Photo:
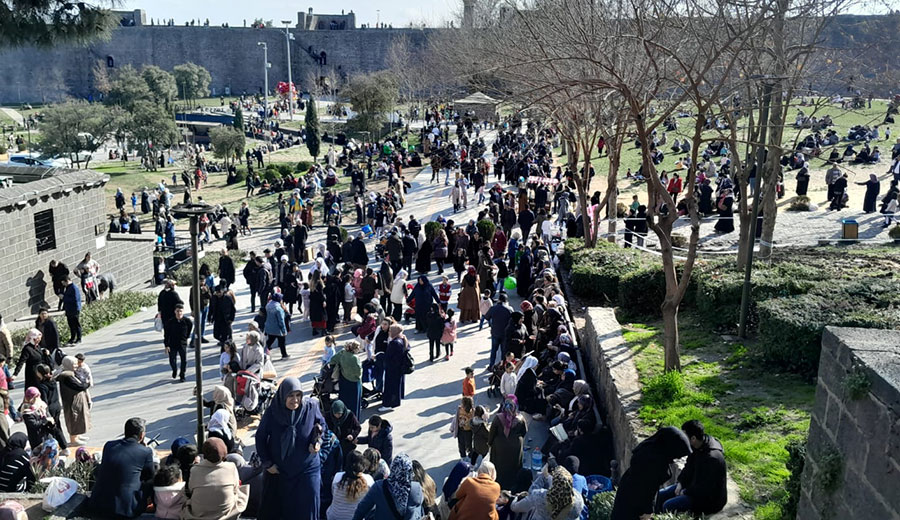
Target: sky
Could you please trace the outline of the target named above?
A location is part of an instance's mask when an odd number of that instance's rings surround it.
[[[425,22],[430,26],[441,26],[456,17],[455,13],[461,10],[462,0],[343,0],[339,1],[303,0],[296,2],[281,0],[255,0],[251,2],[232,0],[123,0],[122,10],[144,9],[149,24],[150,19],[174,19],[177,25],[193,19],[209,19],[211,24],[220,25],[227,22],[232,26],[242,26],[245,19],[248,25],[255,19],[272,20],[276,26],[281,27],[281,20],[291,20],[296,25],[297,13],[312,7],[314,13],[337,14],[343,11],[356,13],[357,26],[367,23],[374,25],[377,20],[395,27],[408,26],[410,22],[417,24]]]

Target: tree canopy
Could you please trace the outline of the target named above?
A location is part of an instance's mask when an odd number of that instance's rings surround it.
[[[173,67],[173,71],[175,78],[178,93],[184,101],[188,101],[191,105],[195,99],[207,96],[209,93],[209,86],[211,82],[211,76],[206,68],[190,62]]]
[[[109,82],[109,89],[104,100],[107,105],[114,105],[119,106],[130,112],[134,110],[136,103],[140,101],[149,101],[153,99],[153,94],[144,77],[135,69],[130,65],[125,65],[119,69]]]
[[[311,155],[315,158],[319,157],[320,150],[319,123],[314,98],[310,97],[307,107],[305,117],[306,145]]]
[[[233,127],[221,126],[210,130],[209,134],[211,143],[213,147],[215,156],[226,160],[226,164],[229,159],[233,161],[234,155],[243,153],[246,143],[244,132]]]
[[[41,127],[42,138],[39,146],[42,153],[69,157],[75,166],[81,166],[82,158],[87,168],[91,156],[85,157],[79,155],[85,153],[90,154],[95,152],[113,135],[117,123],[118,111],[99,104],[94,104],[83,101],[72,101],[51,106],[44,111]]]
[[[348,121],[348,126],[353,130],[369,132],[373,138],[380,136],[387,114],[393,109],[398,96],[398,87],[392,75],[386,71],[372,74],[355,76],[343,93],[348,99],[356,115]]]
[[[79,43],[84,44],[94,40],[108,38],[112,30],[119,22],[118,17],[112,11],[96,3],[76,2],[65,0],[5,0],[0,3],[0,48],[33,45],[41,47],[50,47],[65,43]]]
[[[142,68],[141,75],[146,83],[155,102],[162,104],[169,110],[171,104],[177,97],[177,87],[175,78],[173,74],[166,71],[157,66],[149,65]]]

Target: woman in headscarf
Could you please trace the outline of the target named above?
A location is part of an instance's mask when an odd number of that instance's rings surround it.
[[[538,364],[538,360],[532,356],[527,356],[524,360],[517,374],[517,383],[515,395],[522,411],[529,413],[535,413],[543,411],[543,400],[536,385],[538,380],[536,371]]]
[[[403,306],[407,296],[407,279],[408,275],[406,271],[402,269],[397,272],[397,273],[392,283],[390,296],[390,300],[392,308],[392,316],[395,321],[398,321],[402,318]]]
[[[527,332],[529,336],[534,334],[535,326],[535,310],[533,304],[527,300],[523,300],[520,305],[520,309],[524,317],[524,324],[526,328]]]
[[[472,465],[465,458],[455,464],[443,485],[441,491],[445,502],[452,510],[455,500],[455,495],[462,481],[469,476],[473,469]]]
[[[468,266],[466,275],[462,277],[461,288],[458,297],[458,307],[460,311],[460,317],[459,319],[461,324],[478,322],[480,320],[479,297],[479,279],[476,268],[471,265]]]
[[[86,382],[82,381],[75,373],[77,362],[76,358],[72,356],[65,356],[62,361],[61,367],[62,371],[57,375],[56,379],[59,384],[61,400],[66,424],[66,428],[70,436],[69,445],[78,446],[85,444],[78,437],[87,433],[91,426],[88,390],[91,386]]]
[[[390,340],[384,356],[384,380],[382,397],[383,401],[379,411],[384,412],[389,411],[400,405],[405,392],[405,374],[403,370],[407,358],[408,342],[404,335],[402,326],[398,324],[392,324],[389,329]]]
[[[433,244],[431,240],[424,239],[426,240],[422,240],[421,246],[417,253],[415,264],[415,271],[421,275],[427,275],[430,270],[431,262],[431,258],[433,250]]]
[[[519,414],[517,396],[509,395],[505,399],[490,426],[488,442],[490,449],[490,460],[495,465],[497,472],[497,481],[503,489],[511,489],[515,483],[517,474],[522,466],[524,438],[527,433],[527,428],[526,424]]]
[[[422,275],[407,298],[407,303],[415,302],[415,324],[417,332],[425,332],[427,327],[427,316],[432,303],[440,303],[439,297],[426,276]]]
[[[511,511],[519,513],[532,512],[531,520],[576,520],[580,518],[584,505],[582,495],[574,491],[572,475],[562,466],[556,466],[551,475],[551,481],[549,489],[532,489],[527,496],[521,499],[516,499],[510,506]]]
[[[413,468],[411,459],[404,452],[395,456],[391,464],[389,476],[385,479],[376,481],[371,487],[357,507],[352,520],[418,520],[422,518],[422,506],[424,495],[421,485],[413,480]]]
[[[517,271],[517,292],[520,297],[527,298],[530,294],[530,290],[532,283],[532,278],[533,258],[531,250],[529,247],[524,247],[521,255],[518,260]]]
[[[226,423],[232,432],[237,432],[237,422],[234,413],[234,399],[229,388],[222,385],[217,385],[213,387],[211,411],[214,413],[220,410],[224,410],[226,414],[227,419]]]
[[[304,400],[299,378],[289,377],[284,379],[279,387],[272,405],[265,412],[256,433],[256,448],[262,463],[266,468],[263,503],[259,513],[260,520],[288,518],[302,520],[318,520],[319,512],[321,479],[319,455],[320,437],[325,421],[320,412],[317,401]]]
[[[37,365],[42,364],[53,366],[48,351],[39,347],[42,337],[42,333],[38,330],[32,327],[26,335],[23,347],[13,373],[17,377],[23,365],[25,369],[25,387],[27,388],[36,386],[39,382],[39,378],[36,372]]]
[[[339,400],[358,418],[361,407],[361,394],[362,388],[361,384],[362,366],[358,354],[360,346],[358,341],[348,341],[340,351],[335,354],[329,362],[338,372]]]
[[[325,287],[323,282],[319,281],[311,284],[309,316],[313,336],[317,336],[320,330],[324,336],[327,326]]]
[[[344,403],[340,399],[333,401],[329,412],[325,417],[328,428],[336,435],[340,442],[345,461],[349,461],[348,454],[356,448],[356,440],[361,430],[361,426],[356,415],[352,411],[348,410]]]
[[[211,316],[213,324],[213,335],[221,347],[227,341],[232,341],[232,325],[236,315],[235,298],[234,294],[223,281],[216,287],[211,298],[210,308],[209,312]]]
[[[0,461],[0,491],[9,493],[16,492],[25,492],[36,480],[31,466],[29,457],[25,449],[28,438],[23,432],[15,432],[9,439],[5,450]]]
[[[25,424],[30,446],[35,447],[40,446],[45,438],[52,436],[58,441],[63,440],[62,433],[58,425],[50,414],[46,403],[44,403],[40,396],[40,392],[37,387],[31,387],[26,388],[24,399],[19,408],[19,411]]]
[[[236,430],[232,428],[229,422],[230,417],[228,411],[221,407],[213,413],[207,426],[208,437],[220,439],[224,444],[228,453],[235,451],[235,446],[234,437]]]
[[[876,203],[880,190],[880,182],[876,174],[870,174],[869,181],[858,183],[856,184],[866,186],[866,192],[865,192],[863,208],[864,213],[871,213],[876,211]]]
[[[181,518],[185,520],[226,520],[238,518],[245,509],[249,495],[249,485],[242,486],[237,469],[234,463],[226,461],[227,449],[224,442],[217,438],[209,438],[204,443],[201,450],[203,458],[191,468],[191,476],[185,488],[187,500],[182,510]]]
[[[654,511],[654,501],[659,488],[670,479],[670,463],[689,454],[691,449],[689,440],[682,430],[674,427],[664,427],[634,448],[629,467],[620,480],[610,520],[637,520],[644,515],[651,515]]]
[[[529,339],[528,332],[524,322],[524,316],[522,312],[514,311],[511,316],[505,332],[505,352],[510,352],[514,353],[516,359],[521,358],[526,349]]]

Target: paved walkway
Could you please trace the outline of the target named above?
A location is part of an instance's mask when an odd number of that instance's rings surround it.
[[[1,107],[0,106],[0,110],[11,119],[19,126],[24,126],[24,118],[17,110],[9,108]]]

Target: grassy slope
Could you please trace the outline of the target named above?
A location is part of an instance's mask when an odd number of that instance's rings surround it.
[[[675,396],[670,394],[654,403],[646,396],[639,414],[649,434],[660,426],[672,425],[679,426],[687,420],[700,419],[710,433],[723,443],[730,473],[738,484],[744,501],[756,508],[756,518],[777,520],[781,514],[780,502],[789,473],[785,466],[788,456],[785,446],[792,440],[804,436],[808,429],[815,388],[810,382],[789,374],[777,374],[757,365],[748,357],[746,348],[739,344],[729,344],[702,327],[702,317],[692,312],[680,314],[684,392]],[[646,324],[632,323],[624,325],[626,340],[635,352],[635,360],[642,385],[656,386],[652,380],[663,374],[663,356],[661,344],[661,321]]]

